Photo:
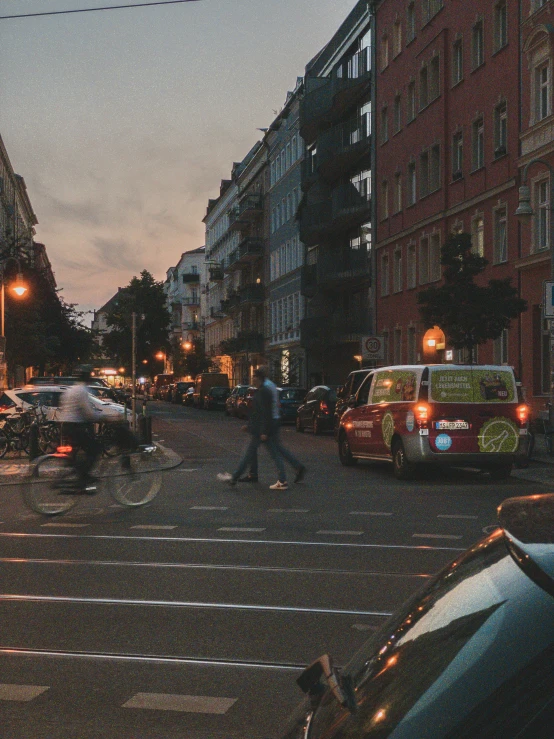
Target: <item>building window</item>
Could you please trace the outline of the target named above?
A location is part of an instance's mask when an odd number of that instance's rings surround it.
[[[402,346],[402,333],[400,328],[395,328],[393,336],[393,363],[396,365],[400,365],[402,362],[402,351],[401,353]]]
[[[389,194],[388,181],[384,180],[381,187],[381,215],[382,219],[387,219],[389,216],[389,206],[388,202],[389,198]]]
[[[428,104],[429,100],[428,77],[428,71],[427,66],[423,66],[420,70],[419,76],[420,78],[420,109],[425,108]]]
[[[416,260],[416,244],[413,243],[408,245],[407,250],[407,268],[406,283],[407,289],[412,289],[416,287],[417,283]]]
[[[455,85],[459,83],[463,78],[463,46],[462,39],[458,38],[453,45],[452,60],[452,84]]]
[[[386,253],[381,256],[381,296],[385,296],[389,295],[389,263],[388,254]]]
[[[507,252],[507,210],[506,206],[494,209],[494,245],[493,243],[494,264],[502,263],[506,262],[508,257]]]
[[[395,96],[394,105],[394,134],[401,130],[402,124],[402,111],[401,98],[400,94]]]
[[[408,327],[407,334],[407,360],[408,364],[415,364],[417,361],[417,340],[416,331],[415,327]]]
[[[388,141],[388,107],[383,107],[381,111],[381,142],[384,143]]]
[[[472,221],[472,252],[480,257],[484,257],[484,218],[481,216],[477,216]]]
[[[472,169],[476,170],[484,166],[484,122],[482,116],[473,122],[472,127]]]
[[[406,29],[407,43],[413,41],[416,35],[416,21],[415,8],[415,4],[412,0],[407,6]]]
[[[286,167],[287,171],[290,168],[291,164],[291,146],[289,141],[286,146]]]
[[[423,151],[420,156],[420,197],[422,198],[429,194],[429,151]]]
[[[381,42],[381,69],[384,70],[389,64],[389,39],[388,35],[383,35]]]
[[[508,330],[504,329],[499,337],[493,341],[493,363],[499,365],[508,365]]]
[[[399,213],[402,209],[402,175],[398,171],[395,175],[394,186],[394,213]]]
[[[460,131],[454,134],[452,146],[452,179],[455,180],[461,179],[463,175],[463,133]]]
[[[537,251],[548,249],[550,245],[549,241],[550,239],[550,184],[549,180],[543,180],[535,184],[536,215],[535,220],[535,237],[534,250]]]
[[[401,25],[400,20],[396,20],[393,26],[393,58],[399,55],[401,51],[402,47],[402,29]]]
[[[551,96],[550,91],[550,63],[546,62],[535,68],[535,122],[540,121],[550,115],[550,100]]]
[[[413,161],[408,164],[407,173],[407,194],[408,200],[407,205],[410,206],[415,204],[417,195],[416,188],[416,165]]]
[[[443,6],[443,0],[422,0],[422,21],[424,25],[435,16]]]
[[[494,48],[496,52],[507,44],[507,9],[506,0],[502,0],[494,7]]]
[[[407,92],[407,121],[410,122],[415,119],[416,115],[416,88],[415,81],[411,80],[408,85]]]
[[[402,291],[403,286],[402,263],[402,251],[401,247],[397,247],[394,252],[393,273],[393,292],[397,293]]]
[[[441,263],[441,240],[440,233],[435,233],[431,235],[429,253],[429,276],[431,282],[440,280],[442,276]]]
[[[437,98],[440,94],[440,59],[438,55],[435,55],[431,60],[429,64],[428,80],[429,96],[429,100],[431,101]]]
[[[494,108],[494,154],[495,158],[505,155],[507,151],[507,106],[505,101],[503,101]]]
[[[429,172],[429,192],[433,192],[439,189],[441,181],[440,176],[440,145],[437,144],[432,146],[430,151]]]
[[[420,241],[419,268],[419,284],[425,284],[429,282],[429,237],[423,237]]]
[[[484,31],[483,20],[481,19],[474,24],[472,31],[472,68],[475,69],[484,64]]]

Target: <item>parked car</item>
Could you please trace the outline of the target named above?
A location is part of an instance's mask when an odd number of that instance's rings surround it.
[[[407,602],[361,647],[339,674],[326,654],[302,673],[297,682],[308,697],[298,709],[282,739],[423,739],[547,739],[551,737],[554,715],[554,494],[508,499],[499,507],[499,528],[448,565]]]
[[[359,388],[363,381],[372,370],[370,369],[360,369],[350,373],[345,383],[342,387],[337,388],[337,400],[335,408],[333,425],[336,438],[338,434],[340,424],[340,420],[343,414],[350,408],[355,406],[355,396]]]
[[[281,423],[295,423],[299,406],[303,403],[307,393],[306,389],[294,387],[279,388],[279,390],[281,417]]]
[[[529,441],[528,426],[529,409],[522,401],[521,392],[511,367],[490,365],[448,365],[410,365],[379,368],[368,375],[358,390],[355,407],[345,412],[341,419],[338,440],[339,457],[343,465],[352,465],[359,459],[387,460],[393,462],[394,474],[400,479],[408,479],[419,465],[472,466],[487,471],[497,480],[508,477],[514,462],[526,460]]]
[[[249,386],[244,394],[238,398],[236,409],[236,418],[247,419],[249,416],[252,403],[252,399],[255,392],[256,388]]]
[[[311,428],[316,436],[324,431],[333,429],[334,415],[335,407],[337,399],[336,390],[337,386],[320,385],[312,388],[305,397],[303,404],[298,407],[296,421],[296,430],[301,433],[307,428]]]
[[[216,386],[228,388],[229,386],[229,382],[228,375],[224,373],[210,372],[197,375],[195,382],[194,397],[194,406],[198,408],[202,408],[205,394],[211,388]]]
[[[190,387],[194,387],[194,383],[190,382],[182,381],[178,381],[175,385],[172,395],[172,404],[183,404],[183,397],[187,391]]]
[[[4,391],[0,396],[0,410],[4,413],[14,411],[18,408],[25,410],[33,406],[41,405],[45,411],[48,420],[57,420],[58,410],[61,404],[61,396],[69,387],[60,385],[49,386],[43,385],[33,385]],[[93,406],[98,413],[99,423],[104,419],[112,421],[119,418],[123,421],[125,414],[125,408],[121,404],[110,401],[103,400],[91,394],[90,399]]]
[[[224,410],[226,401],[230,393],[230,389],[222,387],[216,386],[209,389],[204,396],[204,409],[209,410]]]
[[[249,387],[248,385],[236,385],[232,390],[226,400],[225,407],[225,414],[231,416],[237,416],[237,405],[240,398],[244,396],[247,392]]]
[[[182,397],[182,401],[183,405],[191,407],[194,405],[194,386],[188,388]]]

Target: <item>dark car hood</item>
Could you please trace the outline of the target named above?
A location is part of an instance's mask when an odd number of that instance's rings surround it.
[[[529,576],[554,596],[554,493],[506,499],[498,508],[498,517],[505,534],[512,555]]]

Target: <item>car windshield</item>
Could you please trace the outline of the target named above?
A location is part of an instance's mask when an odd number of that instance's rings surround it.
[[[17,393],[17,397],[25,403],[32,405],[41,405],[51,407],[59,407],[61,392],[36,390],[38,391],[26,391]]]
[[[508,553],[502,532],[498,530],[485,544],[476,545],[436,577],[361,648],[343,671],[352,676],[359,709],[356,722],[365,731],[352,737],[384,737],[394,730],[394,736],[402,738],[428,736],[438,699],[443,705],[441,735],[456,738],[482,736],[482,721],[487,718],[487,737],[516,736],[515,728],[525,725],[532,708],[534,692],[551,688],[553,677],[552,654],[554,647],[554,599],[526,576]],[[316,715],[314,726],[315,736],[321,721],[329,721],[339,705],[328,697]],[[479,673],[480,680],[468,678],[469,673]],[[489,704],[493,699],[499,710],[492,710]]]
[[[302,402],[306,394],[306,391],[302,389],[289,388],[281,389],[280,396],[281,401],[293,401]]]

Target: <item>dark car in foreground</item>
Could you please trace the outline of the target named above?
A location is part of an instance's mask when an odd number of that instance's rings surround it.
[[[298,407],[302,404],[307,394],[305,389],[293,387],[279,388],[279,392],[281,415],[281,421],[283,424],[296,422],[297,411]]]
[[[547,739],[554,735],[554,494],[507,499],[499,508],[500,528],[475,545],[435,576],[372,636],[341,671],[333,667],[329,654],[319,658],[296,680],[308,697],[296,712],[283,739],[511,739]]]
[[[299,407],[297,411],[296,426],[297,431],[302,432],[307,428],[312,428],[314,434],[316,435],[326,431],[333,430],[335,405],[337,401],[336,386],[321,385],[312,388],[307,394],[303,403]]]
[[[206,410],[224,410],[225,408],[226,401],[230,393],[230,389],[224,387],[214,386],[205,393],[203,403],[203,408]]]

